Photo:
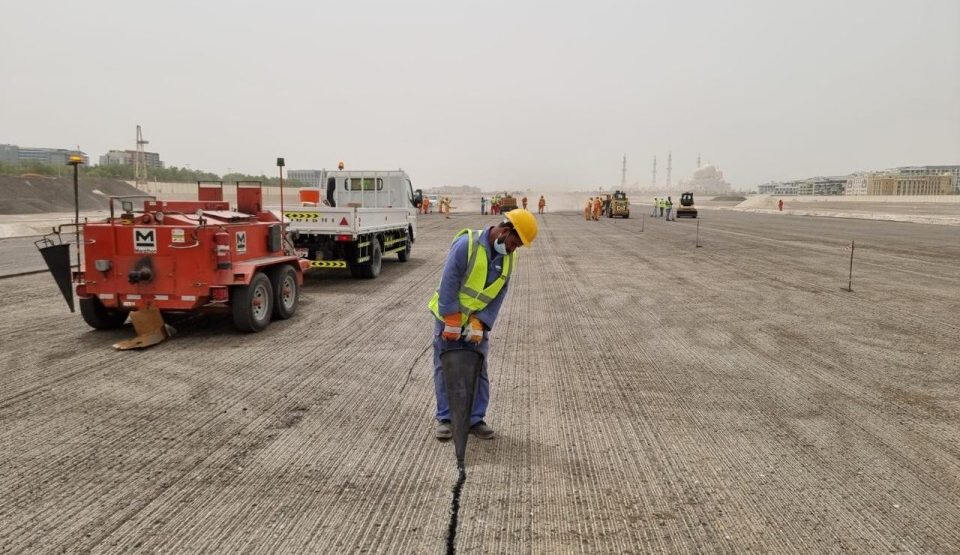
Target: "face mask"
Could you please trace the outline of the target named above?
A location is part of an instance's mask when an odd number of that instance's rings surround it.
[[[506,256],[508,253],[505,243],[501,237],[500,239],[496,240],[494,244],[494,250],[501,255]]]

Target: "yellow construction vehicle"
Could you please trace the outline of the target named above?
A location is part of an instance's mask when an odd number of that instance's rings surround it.
[[[678,218],[687,216],[688,217],[697,218],[698,212],[694,204],[693,192],[685,192],[681,194],[680,205],[676,209],[676,217]]]
[[[606,207],[605,211],[608,218],[618,217],[625,218],[629,218],[630,208],[629,200],[624,192],[618,190],[613,193],[613,195],[606,195],[605,203]]]

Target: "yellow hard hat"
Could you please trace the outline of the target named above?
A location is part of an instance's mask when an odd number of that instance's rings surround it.
[[[506,213],[505,216],[513,225],[514,230],[516,231],[524,246],[530,246],[536,237],[538,232],[538,225],[535,217],[532,213],[525,209],[517,208]]]

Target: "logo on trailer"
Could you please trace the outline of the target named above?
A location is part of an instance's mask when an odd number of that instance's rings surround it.
[[[236,249],[238,254],[245,254],[247,249],[246,232],[244,231],[236,231]]]
[[[136,253],[156,253],[156,228],[133,228],[134,249]]]

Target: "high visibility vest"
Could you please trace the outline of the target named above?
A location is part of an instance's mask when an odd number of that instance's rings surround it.
[[[464,234],[468,235],[467,269],[458,293],[461,318],[461,326],[466,325],[470,315],[484,309],[498,295],[509,279],[514,265],[514,253],[505,256],[500,275],[489,286],[485,285],[488,273],[488,260],[486,250],[479,242],[482,231],[465,229],[457,233],[454,242]],[[439,290],[437,290],[429,302],[428,306],[437,319],[442,321],[444,316],[439,313]]]
[[[667,200],[666,202],[665,200],[665,205],[667,208],[671,208],[673,206],[673,202],[671,200]]]

